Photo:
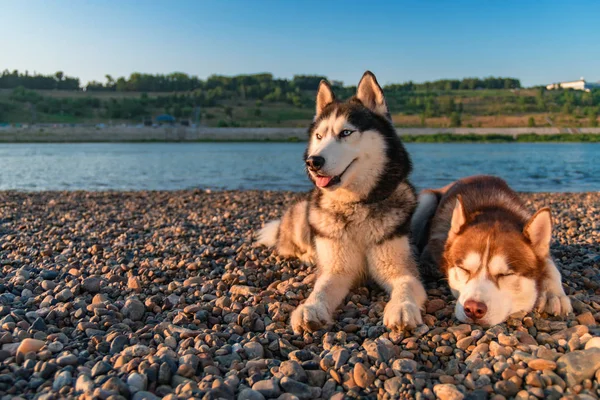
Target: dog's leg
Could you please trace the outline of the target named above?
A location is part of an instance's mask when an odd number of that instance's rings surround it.
[[[390,300],[384,309],[384,324],[390,329],[395,330],[407,328],[413,328],[422,323],[421,311],[426,299],[426,292],[420,280],[416,264],[411,253],[409,241],[407,236],[391,239],[370,249],[368,253],[369,270],[374,278],[390,295]]]
[[[570,300],[566,295],[562,286],[561,275],[551,257],[548,257],[546,263],[546,277],[542,283],[541,291],[537,303],[537,310],[541,312],[545,311],[553,315],[566,315],[572,311],[572,306]]]
[[[364,270],[363,260],[357,249],[347,245],[343,246],[337,241],[317,237],[315,241],[316,246],[317,262],[320,274],[315,283],[314,289],[304,304],[300,305],[291,315],[290,322],[295,333],[299,334],[304,331],[312,332],[330,326],[332,322],[331,317],[334,311],[340,304]]]

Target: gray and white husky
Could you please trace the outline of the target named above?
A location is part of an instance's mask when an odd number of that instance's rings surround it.
[[[358,85],[356,96],[345,102],[337,101],[329,84],[323,80],[320,84],[316,100],[316,116],[309,130],[309,140],[304,156],[308,177],[316,186],[309,199],[290,206],[281,219],[267,223],[258,235],[258,242],[267,246],[276,248],[279,254],[316,262],[319,272],[314,289],[307,300],[292,313],[290,320],[294,332],[312,331],[327,327],[332,323],[332,314],[352,288],[370,276],[390,294],[390,300],[384,311],[384,324],[391,329],[410,328],[422,323],[421,313],[426,297],[409,241],[410,220],[417,203],[415,191],[408,179],[411,168],[411,161],[392,124],[383,92],[374,75],[367,70]]]

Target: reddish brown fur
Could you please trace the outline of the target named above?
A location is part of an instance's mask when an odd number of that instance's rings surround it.
[[[488,259],[481,263],[486,266],[495,254],[505,256],[514,273],[534,279],[539,287],[546,276],[545,265],[547,254],[537,254],[530,241],[523,232],[531,216],[524,203],[512,189],[502,179],[490,176],[474,176],[462,179],[441,189],[429,191],[438,196],[440,200],[429,231],[428,243],[423,255],[426,261],[433,261],[446,277],[450,267],[461,264],[461,262],[468,253],[473,251],[484,254],[489,240]],[[453,211],[459,198],[465,210],[466,221],[457,234],[450,232]],[[492,279],[497,283],[498,277]]]

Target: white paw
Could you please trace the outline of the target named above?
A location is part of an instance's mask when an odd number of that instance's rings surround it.
[[[419,307],[414,302],[408,301],[403,302],[391,300],[386,306],[384,312],[384,323],[387,328],[391,330],[397,330],[410,329],[414,328],[418,325],[422,324],[422,316]]]
[[[556,294],[548,292],[542,292],[538,300],[536,307],[537,311],[541,312],[545,311],[549,314],[559,316],[565,316],[572,312],[572,307],[570,299],[564,293]]]
[[[326,327],[331,324],[331,315],[325,306],[321,303],[305,304],[300,305],[291,315],[290,322],[293,330],[296,334],[300,334],[305,331],[312,332]]]

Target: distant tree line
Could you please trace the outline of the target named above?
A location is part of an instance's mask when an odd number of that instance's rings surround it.
[[[318,87],[319,82],[327,77],[315,75],[295,75],[291,80],[274,78],[272,74],[267,73],[231,76],[213,75],[204,80],[194,76],[179,72],[168,74],[157,74],[133,73],[128,77],[120,77],[116,79],[109,75],[105,75],[106,82],[92,81],[81,87],[79,78],[65,76],[61,70],[52,75],[46,75],[22,73],[16,70],[12,71],[5,70],[0,77],[0,88],[15,88],[21,86],[25,88],[43,90],[52,89],[69,90],[104,91],[129,92],[179,92],[218,89],[229,92],[237,92],[241,98],[262,99],[268,95],[279,90],[283,94],[296,91],[315,91]],[[447,79],[421,83],[408,82],[388,85],[384,88],[389,91],[402,91],[406,92],[421,91],[440,91],[463,90],[492,89],[516,89],[521,87],[520,80],[513,78],[490,77],[486,78],[468,78],[452,80]],[[342,82],[332,81],[333,85],[342,90]]]
[[[452,80],[446,79],[421,83],[414,83],[411,81],[400,84],[390,84],[384,88],[391,91],[403,91],[407,92],[420,91],[441,91],[464,90],[495,89],[517,89],[521,88],[520,80],[515,78],[492,77],[488,77],[483,79],[477,78],[465,78],[461,80],[456,79]]]
[[[68,77],[61,71],[56,72],[54,75],[47,75],[47,76],[38,74],[30,75],[27,70],[25,73],[20,73],[16,70],[12,71],[4,70],[0,76],[0,88],[11,89],[22,87],[30,89],[43,90],[51,90],[55,89],[62,90],[81,90],[79,78]]]

